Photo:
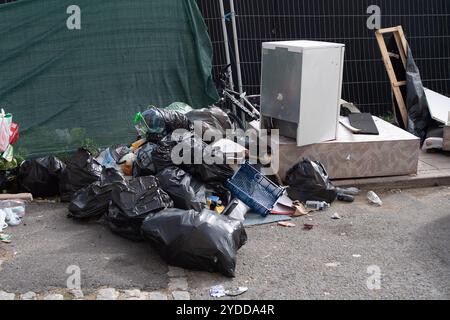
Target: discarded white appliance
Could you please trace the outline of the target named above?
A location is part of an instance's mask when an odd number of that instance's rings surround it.
[[[262,56],[261,103],[261,128],[275,128],[280,130],[280,135],[296,139],[298,147],[336,139],[338,125],[342,87],[343,70],[345,46],[344,44],[300,40],[296,41],[271,42],[263,43]]]

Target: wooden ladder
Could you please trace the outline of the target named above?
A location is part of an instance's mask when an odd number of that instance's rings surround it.
[[[385,40],[383,35],[391,33],[394,37],[397,45],[400,56],[406,71],[408,50],[408,43],[405,36],[402,26],[390,27],[392,28],[381,29],[376,31],[376,38],[378,42],[384,63],[390,80],[392,89],[400,112],[404,127],[407,128],[408,124],[408,114],[405,100],[400,89],[401,86],[406,86],[406,81],[398,81],[391,60],[392,53],[389,53],[386,44]]]

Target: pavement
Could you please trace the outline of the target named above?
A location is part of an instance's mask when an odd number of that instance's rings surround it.
[[[235,299],[450,299],[450,188],[445,186],[419,189],[386,191],[379,194],[384,202],[382,208],[369,205],[363,193],[353,204],[336,203],[327,211],[314,213],[294,220],[295,227],[287,228],[276,225],[270,225],[247,228],[248,242],[237,254],[236,278],[231,279],[212,273],[185,270],[168,266],[148,244],[132,242],[112,234],[102,222],[79,223],[67,217],[67,205],[58,203],[33,203],[27,206],[27,214],[22,225],[5,229],[14,236],[11,244],[0,243],[0,298],[19,298],[23,294],[40,299],[73,299],[73,295],[67,294],[66,283],[70,274],[67,269],[74,265],[80,268],[81,288],[85,299],[210,299],[209,287],[220,284],[229,287],[247,286],[250,290]],[[311,231],[302,230],[305,223],[315,225]],[[339,221],[330,218],[336,211],[342,217]]]

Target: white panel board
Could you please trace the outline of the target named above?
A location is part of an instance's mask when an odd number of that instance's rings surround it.
[[[427,98],[428,103],[431,116],[433,119],[442,123],[446,125],[449,120],[450,106],[450,98],[433,91],[429,89],[425,88],[425,94]]]

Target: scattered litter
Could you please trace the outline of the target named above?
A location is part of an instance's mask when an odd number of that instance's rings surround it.
[[[248,287],[241,286],[236,288],[229,289],[225,289],[223,285],[218,285],[211,287],[209,291],[211,297],[220,298],[226,296],[232,296],[232,297],[241,295],[248,291]]]
[[[341,215],[340,217],[339,213],[335,212],[337,213],[334,213],[331,217],[331,219],[337,220],[341,219]]]
[[[331,205],[326,202],[322,201],[306,201],[306,205],[305,203],[307,209],[313,211],[322,211],[328,209],[330,206]]]
[[[303,229],[304,230],[308,230],[308,231],[313,229],[314,225],[308,224],[304,224]]]
[[[295,210],[295,213],[292,215],[296,217],[306,215],[314,210],[307,208],[306,208],[304,204],[299,201],[294,201],[292,205],[292,206]]]
[[[347,234],[343,232],[344,233],[340,233],[340,236],[346,236]]]
[[[373,204],[377,206],[382,206],[383,202],[382,201],[377,194],[373,191],[369,191],[367,194],[367,198],[369,202],[369,203]]]
[[[277,223],[279,224],[277,225],[284,227],[294,227],[296,226],[295,223],[294,223],[287,221],[281,221]]]
[[[337,267],[341,265],[339,262],[332,262],[330,263],[326,263],[325,266],[330,267]]]
[[[392,193],[397,194],[402,193],[402,190],[400,189],[393,189],[389,191]]]
[[[237,199],[233,199],[224,210],[222,213],[223,215],[227,216],[231,219],[243,222],[246,220],[245,216],[250,210],[250,208],[244,203],[241,200]]]
[[[24,202],[20,201],[12,200],[7,200],[5,201],[0,201],[0,233],[4,229],[9,226],[18,226],[22,221],[21,219],[25,216],[25,206]]]
[[[359,258],[362,256],[359,254],[353,254],[352,256],[355,258]]]
[[[0,241],[4,243],[11,243],[12,236],[8,234],[2,233],[0,233]]]
[[[212,286],[210,289],[210,296],[213,297],[218,298],[226,296],[225,289],[222,285],[215,285],[217,286]]]
[[[232,296],[232,297],[241,295],[248,291],[248,287],[245,287],[241,286],[233,289],[229,289],[225,290],[225,294],[228,296]]]

